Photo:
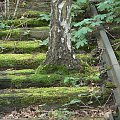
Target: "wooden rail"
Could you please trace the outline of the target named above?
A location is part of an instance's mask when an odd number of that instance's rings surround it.
[[[102,57],[103,61],[101,61],[105,64],[103,65],[107,67],[109,66],[111,69],[107,71],[109,79],[111,79],[114,85],[115,83],[116,87],[113,91],[115,99],[116,105],[119,111],[119,114],[120,114],[120,67],[114,52],[109,40],[108,36],[107,35],[103,26],[101,24],[99,28],[98,26],[98,32],[97,39],[98,45],[101,49],[102,47]],[[97,10],[93,4],[90,4],[90,8],[92,12],[93,16],[94,16],[98,15]],[[110,120],[114,120],[112,114],[110,114],[109,119]],[[118,119],[120,120],[120,115],[119,116],[118,114]]]

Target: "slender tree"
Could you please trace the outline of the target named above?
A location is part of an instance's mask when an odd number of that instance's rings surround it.
[[[67,67],[71,69],[74,69],[79,68],[79,63],[77,59],[76,59],[71,46],[71,35],[70,33],[71,29],[70,25],[71,21],[71,0],[52,0],[51,3],[51,17],[50,30],[49,39],[48,50],[46,58],[45,64],[62,65]]]

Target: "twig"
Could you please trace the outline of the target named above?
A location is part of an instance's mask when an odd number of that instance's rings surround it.
[[[113,93],[112,91],[108,98],[106,102],[103,106],[104,109],[106,105],[110,99]]]
[[[111,46],[115,46],[120,44],[120,42],[116,42],[118,43],[115,43]]]
[[[13,15],[13,19],[15,17],[17,12],[20,0],[17,0],[16,7]]]
[[[106,30],[104,31],[107,32],[114,40],[115,38],[111,33]]]

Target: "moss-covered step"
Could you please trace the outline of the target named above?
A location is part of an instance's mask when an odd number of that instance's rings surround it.
[[[43,61],[45,58],[45,54],[41,53],[42,54],[0,54],[0,68],[5,68],[3,69],[12,68],[18,69],[23,68],[27,69],[28,68],[33,68],[33,69],[38,67]]]
[[[37,87],[48,87],[55,86],[53,87],[60,86],[73,86],[77,85],[78,86],[87,85],[91,83],[97,83],[97,84],[101,82],[100,78],[99,77],[100,73],[94,69],[92,67],[92,71],[90,68],[88,73],[88,71],[85,73],[68,74],[64,73],[63,74],[59,73],[57,73],[58,71],[56,73],[46,74],[42,73],[38,74],[34,74],[32,73],[36,71],[34,71],[28,70],[30,71],[15,71],[7,72],[7,74],[2,74],[2,76],[0,76],[0,87],[1,89],[6,88],[11,88],[9,87],[16,88],[20,88]]]
[[[40,18],[40,15],[43,14],[47,14],[48,16],[49,12],[43,12],[35,10],[28,10],[24,12],[22,11],[20,11],[22,12],[17,14],[17,18],[19,18],[23,16],[23,17],[32,18]]]
[[[1,71],[0,70],[0,75],[3,75],[1,76],[6,75],[28,75],[36,73],[35,72],[35,70],[33,69],[25,69],[17,70],[7,69],[9,70]]]
[[[0,89],[11,88],[9,87],[14,88],[22,88],[37,87],[49,87],[53,86],[51,87],[55,86],[53,87],[60,86],[66,86],[63,83],[63,81],[65,77],[65,76],[57,74],[34,74],[22,75],[18,74],[16,75],[12,75],[0,76]]]
[[[92,100],[90,96],[92,96],[92,93],[96,93],[96,95],[93,94],[93,99],[94,97],[93,105],[96,101],[98,103],[97,99],[99,98],[95,99],[96,96],[102,97],[98,100],[101,101],[101,99],[103,103],[103,98],[101,92],[97,92],[100,90],[97,88],[93,88],[92,92],[91,89],[91,87],[52,87],[50,88],[38,88],[20,89],[14,89],[10,90],[8,89],[4,90],[0,90],[0,111],[7,110],[6,108],[13,108],[23,107],[31,105],[39,105],[44,104],[49,105],[60,106],[70,102],[70,101],[74,99],[74,100],[78,99],[84,101],[84,103],[88,102]]]
[[[17,76],[17,79],[19,75],[20,76],[19,79],[24,77],[20,77],[22,76],[26,76],[24,75],[28,76],[31,75],[35,73],[35,70],[31,69],[27,69],[17,70],[7,69],[9,70],[1,71],[0,72],[0,89],[8,88],[12,87],[12,76],[13,78],[13,75],[15,80]]]
[[[24,70],[24,68],[27,69],[32,68],[32,69],[36,68],[41,64],[43,64],[41,63],[45,60],[45,56],[47,56],[43,53],[37,54],[38,53],[34,54],[0,54],[0,69],[14,68],[17,69],[23,68]],[[81,61],[90,63],[93,62],[94,62],[94,58],[92,58],[90,54],[77,54],[77,56],[76,54],[77,58],[81,59]]]
[[[10,20],[2,21],[2,23],[6,24],[8,26],[21,27],[38,27],[45,26],[49,25],[49,22],[45,20],[41,20],[40,18],[22,18],[24,19],[20,19]]]
[[[23,14],[27,11],[34,10],[35,11],[50,12],[50,1],[44,1],[46,0],[42,1],[38,0],[39,1],[36,0],[32,1],[28,0],[30,1],[21,1],[19,4],[16,15],[15,17],[20,16],[18,15],[22,13]],[[9,15],[13,16],[15,9],[16,5],[14,1],[11,1],[11,3],[9,7],[10,10]]]
[[[33,53],[38,52],[45,53],[47,50],[47,46],[43,46],[40,41],[0,41],[1,53]]]
[[[80,55],[82,56],[77,55],[80,59],[81,57],[81,72],[76,70],[70,70],[65,67],[66,66],[62,66],[44,65],[40,65],[35,71],[34,70],[35,74],[31,73],[32,72],[31,69],[27,71],[28,70],[24,70],[10,71],[10,70],[2,72],[1,74],[0,81],[0,88],[15,87],[19,88],[34,87],[42,87],[59,86],[75,86],[75,85],[79,86],[84,85],[88,85],[92,83],[97,83],[97,84],[101,82],[100,77],[99,79],[100,73],[100,72],[90,65],[89,64],[90,61],[86,58],[88,57],[87,54],[85,59],[84,57],[86,56]],[[7,82],[7,84],[4,83]]]
[[[44,1],[46,0],[42,1],[38,0],[33,0],[35,1],[25,1],[23,5],[22,3],[19,7],[19,11],[26,11],[31,9],[32,10],[42,11],[46,12],[50,12],[50,0]]]
[[[49,34],[49,27],[45,26],[44,27],[40,27],[26,28],[18,28],[14,29],[0,30],[0,39],[4,39],[3,40],[5,39],[8,40],[6,39],[11,40],[18,40],[22,41],[30,39],[33,40],[31,39],[36,39],[43,40],[47,38]]]

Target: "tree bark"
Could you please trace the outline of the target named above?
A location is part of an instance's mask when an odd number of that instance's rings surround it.
[[[45,64],[51,64],[58,65],[62,65],[73,69],[74,68],[78,68],[80,66],[77,59],[75,59],[75,54],[74,56],[73,51],[71,45],[71,35],[70,33],[71,29],[70,25],[71,21],[71,0],[52,0],[51,5],[51,15],[50,32],[49,37],[48,52],[47,52]]]

